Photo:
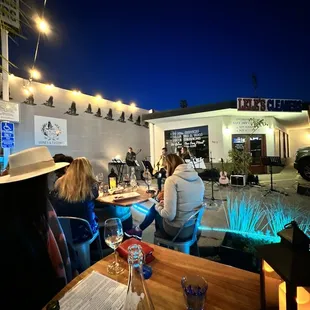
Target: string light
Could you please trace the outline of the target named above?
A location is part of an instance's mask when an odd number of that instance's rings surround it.
[[[54,84],[46,84],[45,87],[50,90],[54,88]]]
[[[97,100],[102,100],[103,99],[101,95],[99,94],[98,94],[95,96]]]
[[[36,21],[36,25],[38,30],[39,30],[39,32],[47,35],[49,34],[51,30],[50,31],[50,27],[46,20],[39,17],[37,17],[35,21]]]
[[[31,81],[32,79],[39,80],[41,77],[41,73],[37,70],[33,68],[33,69],[30,70],[30,77]]]
[[[73,90],[72,92],[74,96],[80,95],[81,93],[81,91],[77,90]]]
[[[131,107],[136,108],[136,105],[133,101],[130,105]]]

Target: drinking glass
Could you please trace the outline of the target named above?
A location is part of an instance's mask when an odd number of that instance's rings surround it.
[[[116,275],[121,273],[125,270],[124,269],[120,264],[118,261],[117,254],[116,250],[121,243],[122,243],[123,237],[123,232],[122,223],[120,219],[118,218],[113,218],[106,220],[104,224],[104,238],[107,245],[114,250],[114,257],[115,257],[114,261],[109,264],[107,268],[109,274]]]
[[[208,285],[204,278],[197,275],[192,275],[190,276],[184,276],[181,281],[181,283],[185,300],[186,306],[188,310],[203,310],[204,308],[208,286]]]
[[[104,178],[104,177],[103,173],[98,173],[100,174],[96,175],[96,178],[99,183],[102,183]]]

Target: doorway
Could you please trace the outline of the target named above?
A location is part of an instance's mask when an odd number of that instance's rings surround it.
[[[266,136],[262,134],[248,135],[242,135],[232,134],[232,148],[240,150],[244,150],[251,153],[252,157],[252,163],[250,167],[251,174],[263,174],[267,172],[267,167],[262,164],[261,158],[266,156]]]

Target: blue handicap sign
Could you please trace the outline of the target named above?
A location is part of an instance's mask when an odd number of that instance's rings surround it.
[[[14,127],[14,123],[6,122],[1,122],[1,147],[4,148],[13,148],[15,145],[15,138]]]

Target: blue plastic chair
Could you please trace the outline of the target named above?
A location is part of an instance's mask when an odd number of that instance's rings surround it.
[[[177,249],[177,250],[186,254],[190,254],[190,250],[191,246],[196,245],[196,251],[199,257],[199,251],[197,242],[198,238],[197,238],[199,226],[205,209],[204,204],[196,210],[194,214],[192,214],[179,230],[175,237],[171,237],[167,235],[163,235],[160,231],[156,231],[154,235],[154,244],[159,245],[163,245],[169,248]],[[187,239],[180,239],[179,237],[182,231],[186,228],[190,227],[193,226],[193,232],[191,237]],[[192,224],[193,220],[195,222]]]
[[[96,240],[99,252],[100,258],[103,258],[102,246],[100,237],[99,230],[93,235],[91,227],[87,220],[81,218],[64,216],[59,216],[58,218],[64,232],[66,238],[68,242],[72,245],[73,249],[77,252],[78,258],[80,262],[82,270],[85,270],[90,267],[91,263],[90,254],[90,244]],[[85,225],[86,229],[89,230],[90,234],[91,234],[89,239],[83,242],[79,243],[73,243],[74,236],[72,232],[72,228],[74,222],[80,225]]]

